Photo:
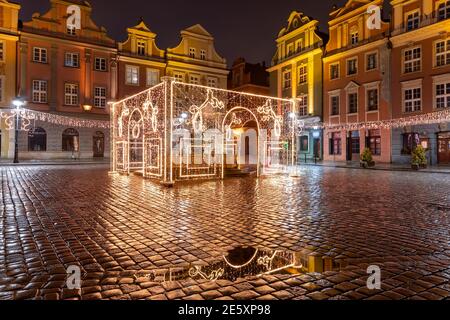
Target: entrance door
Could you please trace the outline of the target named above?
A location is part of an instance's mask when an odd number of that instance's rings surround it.
[[[316,159],[320,159],[321,155],[321,140],[319,138],[315,138],[314,141],[314,156]]]
[[[98,131],[93,137],[93,157],[97,158],[101,158],[104,157],[104,147],[105,141],[103,132]]]
[[[438,160],[439,164],[450,164],[450,133],[438,137]]]

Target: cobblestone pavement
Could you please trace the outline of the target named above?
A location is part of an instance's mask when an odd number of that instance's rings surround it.
[[[300,177],[236,178],[218,181],[179,184],[171,190],[136,176],[122,176],[108,175],[107,168],[99,166],[20,166],[16,167],[0,167],[1,187],[0,229],[0,299],[298,299],[447,299],[450,295],[450,179],[445,174],[419,174],[412,172],[371,171],[310,167],[301,168]],[[161,283],[144,275],[148,273],[173,267],[185,267],[192,263],[210,264],[221,259],[227,251],[239,245],[249,245],[264,249],[308,252],[321,256],[328,256],[341,266],[340,270],[299,275],[275,275],[254,276],[234,281],[221,280],[214,282],[195,279]],[[382,289],[371,291],[366,288],[366,267],[375,263],[382,268]],[[66,289],[66,268],[70,265],[82,266],[83,277],[81,290]]]

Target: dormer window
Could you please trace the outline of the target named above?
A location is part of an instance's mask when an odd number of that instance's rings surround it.
[[[194,48],[189,48],[189,55],[191,58],[195,58],[196,56],[196,49]]]
[[[294,46],[292,43],[288,45],[287,48],[287,55],[288,57],[294,54]]]
[[[420,12],[418,11],[414,11],[416,12],[409,13],[407,14],[406,25],[406,31],[414,30],[419,28],[420,18]]]
[[[137,54],[141,56],[145,56],[146,54],[146,41],[141,39],[137,41]]]
[[[206,50],[202,49],[200,53],[200,56],[201,60],[206,60]]]
[[[441,3],[438,8],[438,19],[439,21],[444,20],[450,18],[450,1],[446,1],[442,3]]]
[[[300,39],[296,41],[295,44],[295,49],[297,53],[301,52],[303,49],[303,41],[304,40]]]
[[[67,31],[66,31],[68,35],[75,36],[76,34],[76,27],[74,26],[67,26]]]

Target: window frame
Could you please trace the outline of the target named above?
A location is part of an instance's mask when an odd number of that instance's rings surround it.
[[[283,89],[286,90],[291,89],[292,87],[292,71],[290,70],[286,70],[282,72],[283,76],[282,81],[283,85]],[[289,77],[287,79],[286,75],[288,75],[289,73]]]
[[[371,151],[372,155],[377,156],[381,156],[382,154],[382,144],[381,129],[376,129],[374,130],[368,130],[367,138],[368,142],[368,146],[367,146]],[[378,133],[378,135],[372,135],[371,133],[375,131],[379,132]],[[374,149],[372,146],[372,141],[373,139]]]
[[[72,107],[81,105],[80,104],[80,98],[79,100],[80,90],[79,85],[78,83],[70,82],[66,82],[64,85],[64,106],[68,106]],[[72,87],[71,92],[67,92],[67,87]],[[72,92],[72,88],[76,88],[76,93]],[[68,98],[70,99],[68,104]],[[72,99],[76,99],[77,100],[72,100]]]
[[[32,102],[36,104],[47,104],[48,102],[48,81],[46,80],[33,79],[32,82]],[[35,90],[35,83],[38,82],[39,84],[39,90]],[[45,90],[42,90],[41,84],[45,83]],[[39,98],[39,100],[36,100],[35,98],[35,94],[38,94]],[[40,99],[44,96],[42,95],[45,95],[45,99]]]
[[[405,32],[407,32],[419,29],[420,28],[421,20],[421,11],[419,8],[406,12],[404,15],[404,26]],[[417,20],[417,27],[410,28],[408,27],[409,23],[410,19],[409,21],[410,15],[412,18],[411,20],[414,25],[415,25],[414,21]],[[413,16],[417,14],[417,17]]]
[[[207,53],[205,49],[201,49],[200,52],[200,59],[204,61],[208,60],[207,59]]]
[[[359,108],[359,98],[358,89],[347,90],[347,114],[350,115],[358,114]],[[355,99],[356,106],[356,110],[352,112],[350,102],[350,96],[354,96],[355,95],[356,97],[356,101]]]
[[[65,52],[64,57],[64,67],[71,68],[80,68],[80,54],[76,52]],[[71,57],[71,60],[72,64],[68,64],[68,57]],[[76,57],[76,59],[73,58]],[[75,62],[77,63],[74,63]]]
[[[33,47],[32,54],[32,62],[36,63],[47,64],[48,62],[48,49],[43,47]],[[39,53],[38,55],[39,59],[36,59],[36,51],[40,52]],[[45,59],[43,59],[43,53],[45,53]]]
[[[330,81],[335,80],[341,79],[340,78],[340,62],[329,63],[329,75]],[[337,77],[335,78],[331,77],[333,76],[332,68],[335,66],[337,66]]]
[[[374,71],[379,69],[379,55],[378,51],[370,51],[372,52],[367,52],[365,55],[365,70],[368,71]],[[369,57],[374,55],[375,57],[375,67],[370,69],[369,68]]]
[[[353,77],[358,75],[358,57],[354,57],[346,59],[346,76],[349,77]],[[355,73],[350,74],[349,71],[349,64],[351,61],[355,61],[355,69],[356,67]]]
[[[341,101],[340,97],[340,93],[330,93],[329,96],[329,111],[330,117],[335,117],[340,116],[340,107]],[[337,98],[337,113],[334,113],[333,110],[334,110],[333,105],[333,98]]]
[[[415,46],[410,48],[406,48],[402,50],[402,68],[403,74],[411,74],[419,72],[423,71],[422,70],[422,47],[420,46]],[[417,50],[415,49],[419,49],[420,58],[414,58],[414,50]],[[411,50],[411,58],[410,60],[406,60],[406,53]],[[417,61],[419,62],[419,67],[417,71],[414,67],[414,62],[418,62]],[[411,71],[407,71],[407,64],[411,64]]]
[[[125,84],[131,86],[139,86],[140,84],[140,68],[139,66],[131,65],[126,65],[125,70]],[[131,72],[130,77],[129,76],[129,71],[130,71],[134,70],[132,69],[137,70],[136,78],[136,82],[137,83],[133,82],[134,77],[134,72]],[[130,78],[130,82],[129,80]]]
[[[94,86],[94,107],[102,109],[106,108],[107,104],[107,87],[103,86]],[[97,94],[97,90],[102,91],[104,91],[104,95],[99,95]]]
[[[423,95],[422,90],[422,86],[419,86],[415,87],[407,87],[402,89],[402,105],[403,113],[408,114],[414,113],[423,111],[422,110],[422,101]],[[406,105],[407,101],[412,103],[411,111],[406,110]],[[420,90],[420,98],[415,98],[414,93],[415,95],[415,90]],[[411,96],[412,98],[407,100],[406,97],[406,93],[407,91],[411,91]],[[419,101],[420,103],[420,109],[417,110],[415,107],[415,102],[416,102]]]
[[[105,72],[109,71],[108,70],[107,63],[107,58],[101,57],[95,57],[94,60],[94,71]],[[102,68],[97,68],[97,61],[101,61],[102,59],[105,63],[104,64],[105,68],[103,70]],[[100,62],[100,67],[101,67],[102,64]]]
[[[192,47],[189,47],[189,57],[195,59],[196,57],[196,48]]]
[[[437,21],[443,21],[450,18],[450,1],[446,0],[445,1],[441,1],[436,3],[436,17]],[[441,10],[445,11],[444,12],[444,16],[442,19],[440,15]]]
[[[152,87],[160,83],[160,71],[159,69],[151,68],[147,68],[146,71],[146,83],[147,87]],[[151,73],[156,74],[156,78],[154,83],[151,83],[150,80],[151,80],[149,76]]]
[[[147,41],[144,39],[138,38],[136,41],[136,54],[139,56],[146,56],[147,54]],[[143,50],[143,52],[140,51]]]
[[[6,58],[6,41],[4,40],[0,40],[0,62],[5,62]]]
[[[214,77],[208,77],[207,80],[207,86],[209,87],[218,88],[218,79]],[[210,85],[211,82],[214,82],[214,85]]]
[[[433,67],[435,68],[439,68],[446,67],[450,65],[450,38],[445,38],[447,39],[440,39],[433,42],[433,48],[434,52],[433,57],[434,55],[434,60]],[[444,51],[439,53],[438,54],[438,50],[437,45],[440,43],[444,43]],[[438,61],[440,56],[444,56],[444,64],[440,65],[438,65]]]
[[[299,116],[306,116],[309,114],[308,105],[308,98],[309,100],[308,94],[303,94],[299,95],[298,98],[297,98],[299,102],[298,105],[298,110]]]
[[[197,74],[190,74],[189,77],[189,83],[195,85],[200,85],[201,83],[200,84],[201,78],[201,76]],[[196,79],[194,82],[193,79]]]

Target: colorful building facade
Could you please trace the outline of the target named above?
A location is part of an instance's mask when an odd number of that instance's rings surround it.
[[[400,118],[412,115],[419,115],[450,108],[450,1],[438,0],[395,0],[390,2],[393,8],[392,32],[391,37],[392,47],[392,113],[394,118]],[[442,124],[412,126],[396,129],[392,132],[392,153],[393,161],[399,163],[410,163],[411,150],[420,144],[427,150],[428,163],[450,165],[450,123],[440,123]]]
[[[322,60],[325,35],[318,31],[318,21],[306,16],[302,13],[294,11],[290,15],[287,25],[280,31],[276,40],[277,49],[272,61],[272,66],[267,70],[270,74],[270,94],[275,97],[298,99],[296,119],[305,122],[320,121],[322,117]],[[309,129],[303,131],[297,142],[298,160],[310,160],[314,158],[321,158],[323,142],[321,132],[316,129]]]
[[[18,17],[20,6],[16,4],[5,1],[0,1],[0,112],[4,109],[12,108],[12,102],[15,98],[17,94],[16,68],[17,64],[17,42],[19,41],[18,22]],[[14,151],[14,132],[7,129],[5,119],[0,119],[0,159],[5,158],[12,158]]]
[[[381,21],[378,27],[371,29],[367,22],[369,18],[368,7],[375,6],[382,8],[383,0],[367,1],[356,1],[350,0],[341,8],[336,8],[330,14],[329,26],[330,38],[326,48],[326,54],[323,60],[324,88],[323,92],[324,104],[324,122],[329,125],[341,125],[374,121],[387,120],[391,118],[390,62],[389,23]],[[365,148],[369,148],[376,162],[391,163],[391,136],[390,129],[372,129],[361,128],[355,131],[326,129],[325,134],[324,159],[330,161],[360,161],[360,155]]]

